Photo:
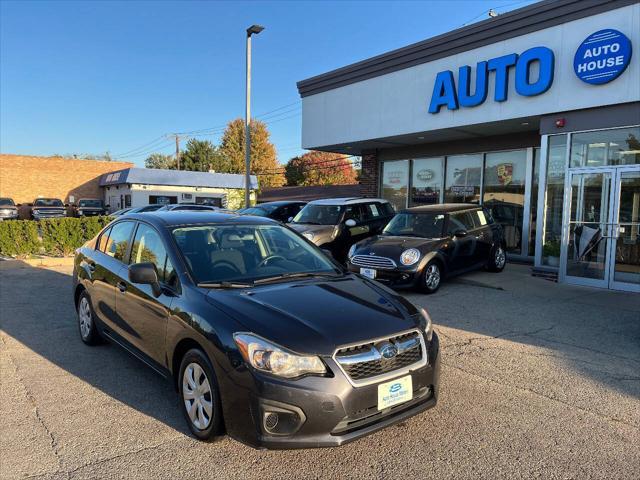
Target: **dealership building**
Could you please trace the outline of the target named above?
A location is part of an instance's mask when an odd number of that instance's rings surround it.
[[[509,257],[534,263],[536,271],[558,276],[561,282],[640,292],[640,36],[640,2],[636,0],[545,0],[297,83],[303,107],[302,147],[362,156],[361,184],[364,195],[386,197],[398,209],[428,204],[469,202],[484,204],[504,229]]]

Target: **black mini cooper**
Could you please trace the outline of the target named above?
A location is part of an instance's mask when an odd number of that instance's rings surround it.
[[[354,245],[348,253],[348,266],[351,271],[394,287],[417,287],[427,293],[435,292],[439,287],[443,277],[485,267],[494,272],[502,272],[506,263],[505,244],[501,226],[494,221],[485,209],[473,204],[440,204],[406,209],[397,214],[385,228],[381,234]]]
[[[274,220],[251,216],[206,212],[168,212],[121,216],[77,251],[74,267],[74,296],[81,339],[89,345],[106,339],[121,346],[174,383],[179,393],[179,405],[193,434],[203,441],[223,432],[254,447],[285,448],[336,446],[394,424],[436,405],[438,396],[439,341],[427,313],[378,283],[350,273],[299,234]]]

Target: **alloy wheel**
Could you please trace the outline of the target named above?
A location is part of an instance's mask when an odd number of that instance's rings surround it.
[[[188,364],[183,373],[182,395],[186,411],[190,420],[195,427],[200,430],[206,429],[210,424],[213,414],[213,406],[211,386],[206,374],[202,368],[198,363],[193,362]]]
[[[88,339],[91,333],[92,323],[92,318],[91,309],[87,297],[83,296],[80,301],[78,312],[80,327],[81,334],[83,339]]]
[[[425,283],[427,287],[431,290],[433,290],[438,287],[440,280],[440,271],[438,266],[435,263],[428,266],[426,271],[425,278]]]
[[[502,269],[505,265],[506,261],[506,255],[502,247],[497,247],[495,255],[494,263],[498,269]]]

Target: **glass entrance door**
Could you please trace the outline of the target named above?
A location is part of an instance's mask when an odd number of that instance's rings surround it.
[[[566,186],[565,208],[561,256],[560,278],[568,283],[640,292],[640,170],[635,167],[625,167],[570,170]]]

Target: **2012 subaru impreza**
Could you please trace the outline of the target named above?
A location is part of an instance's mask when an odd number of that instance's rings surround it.
[[[382,285],[349,272],[296,232],[270,219],[208,212],[166,212],[120,217],[77,251],[74,268],[74,296],[81,339],[90,346],[106,339],[121,346],[175,384],[184,416],[193,435],[204,441],[225,433],[253,447],[286,448],[337,446],[403,420],[436,405],[438,395],[439,342],[428,313]]]

